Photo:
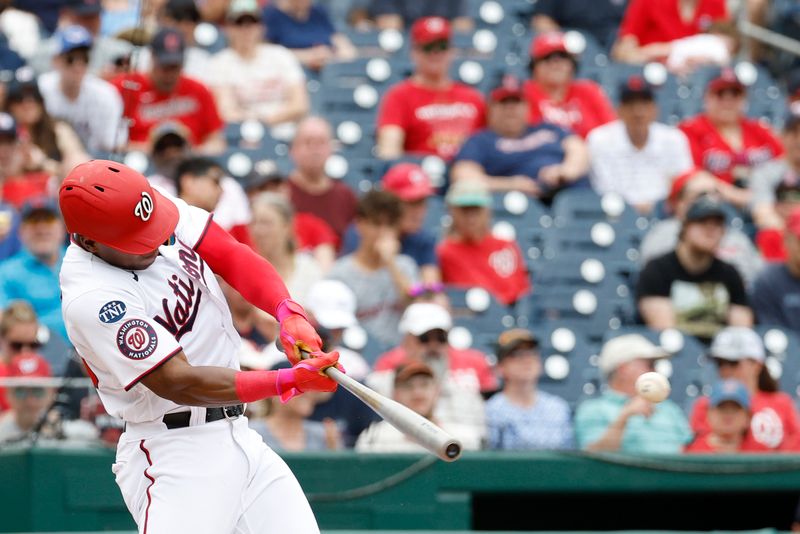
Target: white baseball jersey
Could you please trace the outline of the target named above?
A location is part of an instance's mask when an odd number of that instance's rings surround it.
[[[174,244],[161,246],[156,260],[149,268],[138,271],[128,271],[112,266],[73,243],[68,249],[61,270],[62,308],[68,335],[88,369],[106,409],[110,414],[134,423],[160,420],[165,413],[188,409],[156,395],[139,381],[182,350],[192,365],[226,367],[239,370],[237,355],[241,340],[234,328],[227,304],[213,272],[194,249],[201,239],[211,219],[210,213],[168,196],[177,206],[179,211],[179,219],[174,235]]]

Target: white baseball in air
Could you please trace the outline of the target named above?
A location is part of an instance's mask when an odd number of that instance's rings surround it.
[[[671,389],[668,379],[663,375],[657,372],[648,372],[639,376],[635,383],[635,387],[638,394],[650,402],[657,403],[661,402],[669,396]]]

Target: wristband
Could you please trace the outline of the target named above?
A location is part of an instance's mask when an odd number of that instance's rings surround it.
[[[296,387],[294,370],[290,369],[280,369],[276,371],[240,371],[235,374],[235,390],[240,401],[248,403],[279,395],[284,403],[301,392]]]

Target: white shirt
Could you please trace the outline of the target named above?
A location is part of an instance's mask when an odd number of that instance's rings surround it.
[[[647,143],[641,150],[636,149],[631,143],[624,125],[620,119],[591,130],[587,139],[591,163],[591,180],[593,188],[600,194],[615,192],[619,194],[630,204],[652,203],[667,197],[672,179],[676,176],[691,169],[693,164],[689,143],[684,134],[676,128],[655,122],[650,125]]]
[[[161,246],[156,261],[147,269],[133,272],[114,267],[74,244],[69,246],[61,268],[62,309],[69,338],[93,375],[98,392],[108,413],[130,422],[146,422],[158,420],[167,412],[187,409],[158,396],[141,383],[141,379],[182,350],[192,365],[225,367],[239,370],[237,355],[241,340],[233,326],[228,306],[213,272],[194,250],[209,221],[209,213],[172,197],[179,210],[179,221],[175,231],[176,243],[170,246]]]
[[[355,450],[359,452],[376,453],[409,453],[426,452],[425,448],[413,441],[386,421],[379,421],[372,424],[359,435],[355,444]],[[481,438],[471,428],[461,425],[451,423],[437,422],[441,429],[460,441],[464,450],[479,450],[481,446]]]
[[[305,81],[305,75],[299,62],[291,52],[283,46],[271,44],[260,44],[253,59],[246,60],[229,48],[223,50],[214,55],[208,65],[208,80],[212,87],[230,86],[240,107],[258,114],[275,112],[287,102],[289,89]]]
[[[109,83],[91,74],[84,76],[77,100],[70,100],[62,91],[60,85],[61,74],[55,70],[41,74],[38,82],[48,113],[53,117],[64,121],[71,125],[88,151],[92,152],[103,151],[113,151],[115,147],[124,145],[127,140],[122,124],[123,104],[118,91]]]

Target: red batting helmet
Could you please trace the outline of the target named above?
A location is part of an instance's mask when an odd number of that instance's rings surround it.
[[[168,240],[175,229],[179,218],[177,206],[152,187],[143,175],[127,166],[116,162],[105,160],[93,160],[76,166],[62,182],[59,193],[59,204],[68,231],[102,243],[124,253],[140,255],[150,253]]]

